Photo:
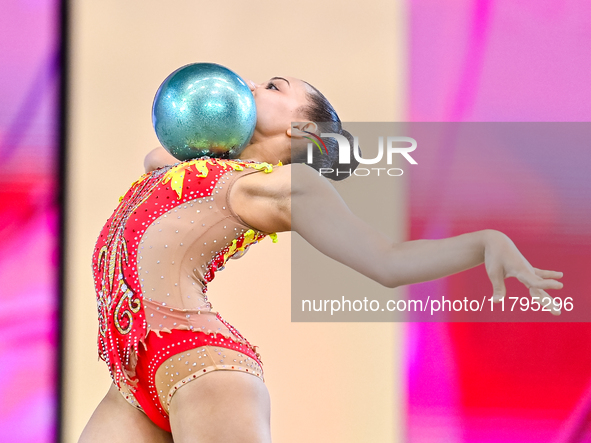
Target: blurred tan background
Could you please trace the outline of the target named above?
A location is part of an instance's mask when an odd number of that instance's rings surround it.
[[[355,1],[246,2],[232,1],[211,2],[146,0],[106,1],[79,0],[71,3],[71,91],[69,148],[69,194],[65,392],[65,443],[75,443],[93,411],[111,384],[106,365],[96,357],[97,314],[91,270],[91,255],[97,235],[123,193],[142,172],[144,155],[158,143],[151,125],[151,104],[156,90],[168,73],[189,62],[206,61],[219,63],[258,83],[280,74],[303,78],[321,90],[332,102],[343,121],[395,121],[403,119],[405,80],[405,9],[402,1],[383,0]],[[212,283],[208,294],[215,307],[252,342],[260,347],[272,403],[272,433],[275,442],[403,442],[404,430],[403,324],[380,323],[290,323],[290,234],[280,234],[277,245],[266,240],[250,250],[247,258],[231,264]],[[400,240],[404,232],[403,214],[396,219],[395,231]],[[261,283],[248,290],[240,283],[255,277]],[[310,363],[298,368],[293,362],[304,359]],[[394,198],[402,201],[402,188]],[[365,340],[369,334],[380,339]]]

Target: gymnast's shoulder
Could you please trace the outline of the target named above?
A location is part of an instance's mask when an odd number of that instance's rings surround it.
[[[273,170],[267,173],[262,172],[245,176],[235,182],[228,197],[232,208],[245,222],[263,232],[276,232],[287,231],[291,229],[291,204],[293,196],[314,193],[315,183],[328,180],[320,176],[317,171],[305,164],[288,164],[280,166],[273,166]]]
[[[236,183],[232,192],[234,195],[251,198],[266,198],[274,200],[281,200],[288,199],[294,194],[310,192],[317,185],[321,182],[328,182],[328,180],[320,175],[318,171],[307,165],[302,163],[293,163],[295,164],[277,165],[273,166],[272,171],[265,173],[251,174],[240,179]]]

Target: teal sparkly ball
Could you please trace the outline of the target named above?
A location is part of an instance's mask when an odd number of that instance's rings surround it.
[[[222,158],[236,158],[248,144],[253,135],[256,122],[256,108],[253,95],[245,81],[238,75],[224,66],[212,63],[195,63],[181,67],[167,77],[157,91],[152,108],[152,121],[157,137],[164,148],[179,160],[187,160],[204,156]]]

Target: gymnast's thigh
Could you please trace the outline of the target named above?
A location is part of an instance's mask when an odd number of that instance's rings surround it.
[[[169,443],[173,442],[171,434],[157,427],[144,413],[130,405],[123,397],[114,384],[112,384],[107,394],[96,409],[82,433],[78,443],[127,443],[131,442],[154,443]]]
[[[217,370],[195,379],[180,388],[172,398],[170,405],[170,419],[174,443],[187,443],[191,442],[208,443],[216,443],[233,441],[247,443],[271,443],[270,426],[270,400],[268,391],[263,381],[257,376],[247,373],[229,370]]]

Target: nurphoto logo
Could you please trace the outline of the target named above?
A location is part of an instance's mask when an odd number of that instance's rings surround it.
[[[354,158],[361,165],[376,165],[383,161],[385,156],[387,166],[392,165],[392,161],[394,154],[400,154],[411,164],[416,165],[417,163],[409,154],[417,148],[417,142],[414,138],[402,136],[389,136],[385,137],[381,136],[378,139],[378,154],[373,158],[362,158],[359,148],[359,138],[354,135],[354,149],[352,150],[348,139],[343,135],[335,133],[321,133],[320,137],[310,132],[304,131],[312,137],[304,137],[311,141],[307,147],[307,158],[306,162],[309,164],[313,163],[313,152],[314,144],[320,151],[321,155],[328,155],[328,150],[321,138],[332,137],[338,142],[338,165],[341,166],[351,165],[351,151],[353,151]],[[379,175],[383,171],[390,176],[399,176],[403,174],[402,168],[393,168],[379,167],[365,168],[361,167],[348,169],[339,167],[336,172],[337,175],[344,174],[362,176],[367,176],[373,173]],[[335,168],[319,168],[319,175],[335,173]],[[386,149],[384,149],[384,143],[386,143]]]

